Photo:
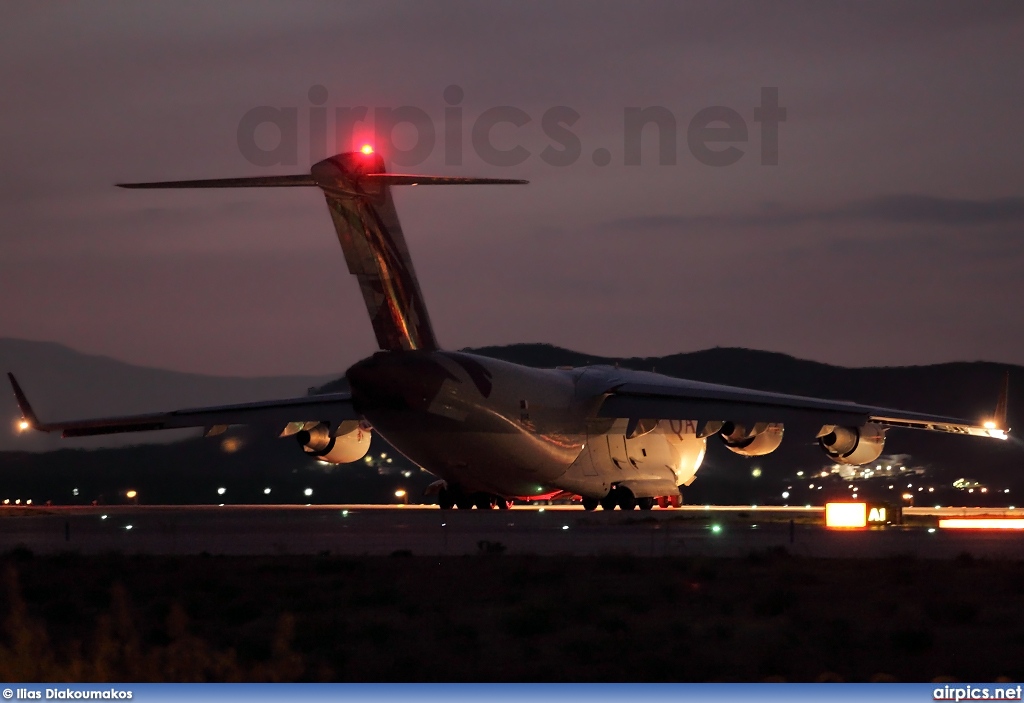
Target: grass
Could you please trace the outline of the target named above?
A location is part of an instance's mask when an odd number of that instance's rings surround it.
[[[744,559],[596,557],[549,558],[494,556],[448,558],[398,557],[265,557],[77,555],[37,556],[22,548],[0,556],[0,619],[0,680],[95,681],[868,681],[992,680],[1024,678],[1024,563],[969,559],[937,561],[901,557],[872,560],[819,560],[794,557],[780,549],[755,553]]]

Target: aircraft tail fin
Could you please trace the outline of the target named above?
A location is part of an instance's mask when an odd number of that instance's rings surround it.
[[[370,151],[339,154],[314,164],[309,174],[141,183],[120,183],[118,187],[138,189],[174,188],[295,187],[319,187],[324,193],[335,229],[350,272],[357,278],[379,347],[384,350],[436,350],[438,346],[390,192],[390,186],[524,184],[528,181],[510,179],[433,176],[387,173],[382,157]]]
[[[391,194],[391,186],[442,185],[491,185],[524,184],[528,181],[508,179],[431,176],[387,173],[383,159],[375,153],[355,152],[337,155],[312,165],[311,174],[324,193],[336,232],[350,271],[358,280],[379,346],[385,350],[434,350],[439,348],[430,323],[425,304]]]

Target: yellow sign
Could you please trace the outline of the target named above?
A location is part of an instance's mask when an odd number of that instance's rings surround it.
[[[867,526],[867,505],[863,502],[845,502],[841,503],[825,503],[825,522],[827,528],[862,528]]]

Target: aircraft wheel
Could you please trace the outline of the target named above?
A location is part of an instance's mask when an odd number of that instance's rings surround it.
[[[583,508],[587,511],[594,511],[598,506],[600,502],[599,499],[593,498],[583,497],[582,502]]]
[[[627,489],[622,489],[620,488],[618,492],[618,498],[617,503],[621,510],[630,511],[634,509],[637,504],[637,500],[631,491]]]
[[[669,500],[667,496],[661,496],[657,497],[658,508],[667,509],[670,505]]]
[[[655,499],[651,497],[637,499],[637,504],[640,510],[647,511],[652,509],[654,505]]]
[[[507,510],[511,508],[512,501],[499,497],[496,501],[496,505],[498,509],[503,510]]]
[[[491,510],[494,506],[494,500],[490,495],[484,494],[476,494],[472,502],[478,510]]]
[[[438,505],[443,510],[451,510],[455,505],[455,501],[450,491],[446,488],[442,488],[438,494]]]
[[[614,509],[618,503],[617,489],[612,488],[606,496],[600,499],[599,502],[603,510],[614,510]]]

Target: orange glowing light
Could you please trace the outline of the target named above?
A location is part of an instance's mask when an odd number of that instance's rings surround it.
[[[19,431],[22,432],[26,431],[30,428],[30,424],[27,420],[23,419],[18,422],[17,426]]]
[[[126,497],[129,499],[133,499],[137,497],[137,491],[133,490],[130,490],[126,492]]]
[[[1024,519],[1014,518],[948,518],[939,520],[939,527],[946,529],[1009,529],[1024,530]]]
[[[867,526],[867,507],[865,502],[846,502],[842,503],[825,503],[825,522],[827,528],[862,528]]]
[[[369,155],[373,153],[373,148],[370,144],[366,144],[362,146],[361,151],[364,155]]]

